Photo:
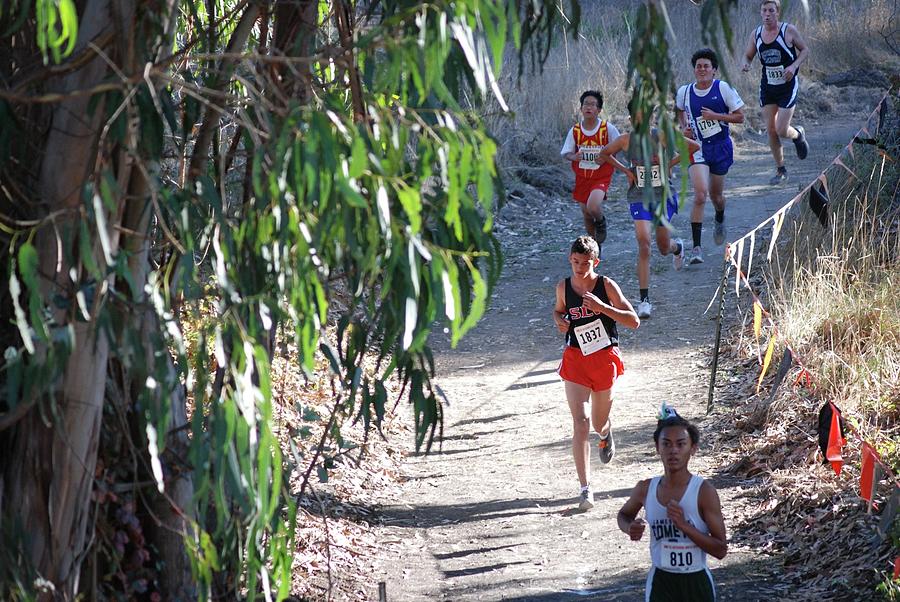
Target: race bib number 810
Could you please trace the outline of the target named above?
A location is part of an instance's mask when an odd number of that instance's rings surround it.
[[[586,356],[609,346],[611,341],[601,319],[597,319],[592,322],[574,328],[574,333],[577,338],[582,353]]]
[[[699,566],[700,556],[700,549],[694,544],[674,543],[662,541],[661,569],[671,572],[685,573],[697,571],[700,567],[695,565],[696,561]]]

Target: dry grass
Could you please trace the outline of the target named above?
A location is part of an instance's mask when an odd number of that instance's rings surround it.
[[[502,116],[495,104],[486,110],[488,124],[500,143],[500,163],[507,170],[559,162],[558,153],[567,130],[579,117],[578,97],[585,89],[597,89],[605,94],[604,116],[623,131],[628,129],[627,102],[631,92],[626,88],[632,17],[641,0],[598,0],[584,4],[579,39],[558,39],[541,74],[527,72],[519,82],[515,76],[517,69],[510,53],[500,86],[515,117]],[[837,71],[867,68],[882,63],[888,51],[882,36],[900,0],[820,0],[810,3],[811,13],[805,15],[799,2],[792,2],[784,18],[798,26],[813,51],[805,68],[808,107],[798,109],[818,112],[832,110],[829,104],[816,103],[815,81]],[[741,57],[759,20],[754,6],[742,2],[740,8],[730,16],[734,33],[734,53],[721,58],[720,75],[738,90],[746,104],[747,127],[759,129],[763,126],[757,100],[759,80],[758,62],[747,74],[740,70]],[[700,8],[690,3],[670,0],[667,4],[674,35],[670,41],[670,56],[678,82],[692,81],[690,55],[704,44],[700,35]],[[739,137],[742,127],[737,126],[735,132]]]
[[[747,306],[742,325],[725,343],[727,367],[737,373],[721,391],[722,409],[731,406],[731,417],[718,425],[720,450],[734,461],[728,471],[756,479],[748,507],[734,535],[736,542],[775,554],[781,561],[783,578],[797,587],[790,599],[875,599],[875,586],[884,579],[897,550],[889,539],[873,546],[878,515],[868,514],[858,492],[861,439],[873,444],[896,475],[900,472],[900,298],[895,290],[900,278],[900,169],[873,148],[856,145],[854,156],[843,158],[855,175],[836,168],[828,172],[832,226],[824,230],[808,208],[802,209],[796,222],[783,233],[767,273],[750,279],[777,326],[780,341],[788,341],[813,376],[812,388],[791,387],[799,370],[795,367],[770,405],[769,398],[770,373],[760,395],[755,394],[759,348],[749,327],[753,320]],[[817,442],[817,412],[828,400],[835,403],[853,428],[843,453],[845,464],[840,478],[823,465]],[[899,155],[897,103],[884,129],[888,155]],[[886,477],[876,487],[876,500],[881,506],[896,485]],[[898,523],[894,523],[894,537],[900,535]],[[753,262],[765,266],[764,256]]]

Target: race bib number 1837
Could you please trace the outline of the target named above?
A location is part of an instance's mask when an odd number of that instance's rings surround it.
[[[578,326],[573,329],[583,355],[587,356],[610,345],[611,341],[601,319],[597,319],[590,323]]]

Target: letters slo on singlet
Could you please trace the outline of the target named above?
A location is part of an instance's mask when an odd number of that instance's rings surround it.
[[[611,345],[611,341],[601,319],[580,326],[576,326],[573,330],[578,342],[583,355],[587,356],[593,353]]]
[[[662,179],[660,165],[652,165],[650,172],[650,183],[651,187],[658,187],[662,186]],[[637,187],[642,188],[646,186],[646,168],[640,165],[635,167]]]
[[[586,145],[579,148],[579,149],[582,154],[582,158],[579,163],[579,168],[586,170],[597,170],[600,166],[596,161],[596,160],[604,146],[594,145]]]

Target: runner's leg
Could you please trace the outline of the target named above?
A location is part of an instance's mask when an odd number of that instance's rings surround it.
[[[725,206],[724,188],[725,184],[725,175],[710,174],[710,198],[716,211],[725,211]]]
[[[650,222],[647,220],[634,220],[635,233],[638,247],[637,272],[638,280],[640,289],[649,289],[650,269],[649,265],[651,252],[650,227]]]
[[[708,180],[709,174],[709,169],[707,165],[702,163],[699,163],[689,166],[689,174],[694,193],[694,200],[691,215],[691,223],[702,223],[705,205],[709,192]],[[700,245],[695,243],[695,247]]]
[[[612,402],[612,389],[608,389],[601,391],[593,391],[591,394],[591,420],[594,430],[602,437],[606,436],[609,430],[609,418]]]
[[[676,242],[671,237],[670,230],[664,225],[660,224],[656,228],[655,236],[658,249],[663,256],[671,254],[677,253],[678,249]]]
[[[799,132],[794,128],[790,124],[795,107],[787,108],[782,108],[778,107],[775,117],[775,127],[779,137],[793,140],[799,136]]]
[[[776,126],[776,117],[780,108],[775,104],[769,104],[762,107],[763,115],[766,125],[771,152],[777,167],[782,167],[784,164],[782,144]]]
[[[564,381],[566,395],[573,422],[572,452],[580,484],[583,488],[589,483],[587,472],[590,449],[588,440],[590,428],[590,422],[585,410],[585,403],[591,399],[591,391],[589,387],[568,381]]]

